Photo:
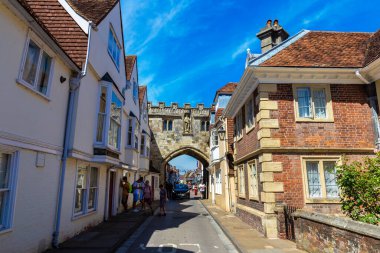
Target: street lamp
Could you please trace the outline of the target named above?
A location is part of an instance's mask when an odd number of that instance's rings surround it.
[[[223,126],[222,126],[218,129],[218,133],[220,140],[225,140],[226,131],[225,130]]]

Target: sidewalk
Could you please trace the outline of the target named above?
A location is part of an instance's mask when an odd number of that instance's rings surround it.
[[[298,253],[305,252],[300,250],[296,249],[296,245],[292,242],[287,240],[277,239],[269,239],[265,237],[255,229],[245,223],[233,214],[224,211],[216,205],[212,204],[210,200],[201,200],[201,202],[209,212],[214,219],[219,225],[224,232],[230,239],[239,251],[243,253],[280,253],[284,252],[289,253]]]
[[[105,253],[114,252],[132,233],[136,231],[141,224],[151,215],[150,210],[142,211],[136,213],[129,210],[128,212],[122,213],[112,217],[109,221],[103,222],[97,226],[90,229],[62,243],[58,249],[51,249],[45,252],[46,253],[98,253]],[[160,202],[156,201],[153,204],[153,211],[157,208]]]

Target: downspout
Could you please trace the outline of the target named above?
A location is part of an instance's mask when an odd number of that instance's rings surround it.
[[[62,205],[63,193],[64,191],[65,175],[67,164],[68,153],[69,147],[69,143],[72,132],[72,116],[74,109],[74,100],[75,92],[79,89],[81,79],[86,76],[87,72],[87,68],[90,49],[91,32],[93,24],[90,20],[88,27],[88,37],[86,57],[85,63],[82,72],[78,73],[77,77],[71,77],[69,83],[69,95],[67,107],[67,112],[66,116],[64,137],[62,158],[61,159],[60,178],[58,187],[58,198],[56,210],[55,224],[54,229],[52,241],[52,246],[58,249],[61,218]]]
[[[377,150],[380,150],[380,127],[378,114],[376,111],[376,103],[374,99],[372,98],[371,94],[367,94],[369,95],[369,102],[371,109],[372,119],[375,132],[375,146]],[[365,83],[365,84],[370,85],[370,83],[366,78],[361,75],[360,70],[357,70],[356,69],[355,74],[359,79]]]

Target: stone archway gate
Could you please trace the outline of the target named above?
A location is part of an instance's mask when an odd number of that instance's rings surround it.
[[[184,107],[179,107],[177,103],[172,103],[171,106],[166,106],[164,102],[159,102],[157,107],[148,102],[148,107],[149,123],[152,134],[151,139],[151,151],[150,157],[152,167],[160,171],[160,181],[165,182],[165,168],[167,163],[172,159],[178,156],[185,154],[189,155],[199,160],[203,165],[205,170],[208,166],[209,160],[209,134],[208,127],[210,115],[210,108],[205,108],[203,104],[197,104],[196,108],[184,103]]]

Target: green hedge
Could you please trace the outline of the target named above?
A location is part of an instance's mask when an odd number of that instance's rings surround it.
[[[380,152],[373,158],[365,158],[363,162],[356,161],[349,164],[344,158],[343,165],[337,167],[337,182],[340,188],[342,207],[343,212],[353,219],[356,220],[372,224],[380,224]]]

